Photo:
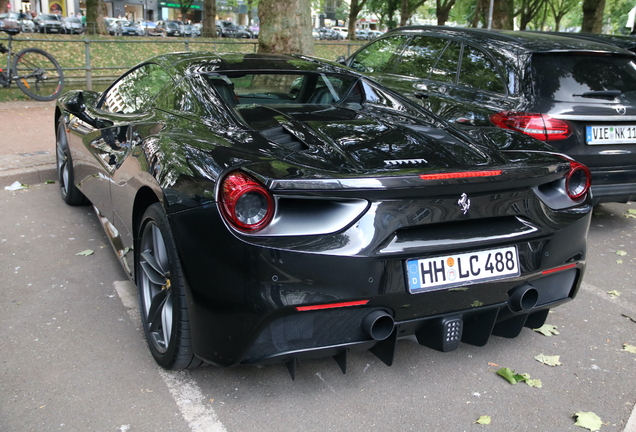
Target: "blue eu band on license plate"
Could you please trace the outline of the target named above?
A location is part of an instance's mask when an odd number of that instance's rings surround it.
[[[409,289],[412,293],[429,291],[468,285],[481,282],[518,276],[520,273],[518,261],[518,254],[515,246],[509,247],[422,259],[408,260],[406,264]]]

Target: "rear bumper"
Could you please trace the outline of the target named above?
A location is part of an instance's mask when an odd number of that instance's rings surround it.
[[[630,201],[636,201],[636,183],[631,183],[627,184],[601,185],[592,185],[593,204],[597,204],[607,202],[611,202],[626,203]]]
[[[604,168],[590,167],[592,174],[592,187],[593,203],[596,204],[606,202],[617,202],[624,203],[636,200],[636,167],[620,167]]]
[[[389,366],[393,363],[397,339],[414,336],[421,345],[444,352],[455,350],[461,342],[477,346],[485,346],[491,335],[509,338],[517,337],[524,327],[537,328],[544,324],[550,309],[574,298],[580,283],[583,266],[539,278],[529,283],[519,285],[510,290],[511,298],[515,290],[533,290],[531,301],[522,308],[512,300],[505,302],[448,313],[396,321],[388,337],[377,340],[364,324],[365,317],[378,311],[386,312],[389,316],[393,313],[390,309],[379,307],[347,308],[294,313],[275,320],[265,326],[246,354],[241,363],[247,364],[256,363],[262,364],[286,362],[294,362],[299,359],[318,358],[333,355],[345,372],[343,362],[348,352],[369,350]]]

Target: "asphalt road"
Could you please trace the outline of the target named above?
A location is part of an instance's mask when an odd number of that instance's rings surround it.
[[[56,185],[40,184],[18,192],[0,191],[0,281],[0,432],[47,431],[225,431],[229,432],[308,431],[541,431],[546,432],[583,431],[571,416],[577,412],[594,412],[603,420],[601,431],[624,431],[636,400],[636,355],[623,350],[623,343],[636,344],[636,218],[626,217],[636,203],[604,205],[596,207],[589,236],[588,270],[582,290],[575,300],[552,311],[547,322],[556,326],[559,334],[548,337],[526,328],[516,340],[493,337],[484,348],[462,344],[456,352],[438,353],[409,340],[399,342],[394,366],[387,367],[370,353],[351,354],[346,376],[332,359],[300,362],[294,382],[283,365],[222,369],[210,366],[187,372],[167,372],[157,367],[147,349],[137,312],[134,287],[126,280],[91,208],[66,206],[60,199]],[[542,389],[519,383],[513,386],[495,373],[502,366],[541,380]],[[536,361],[535,355],[560,355],[561,366],[551,367]],[[487,427],[474,423],[482,414],[492,417]],[[89,249],[95,252],[89,256],[76,255]],[[614,289],[621,294],[616,298],[607,293]]]

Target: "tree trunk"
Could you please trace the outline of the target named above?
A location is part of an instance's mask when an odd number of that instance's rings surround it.
[[[487,16],[484,20],[484,10],[486,14],[488,13],[489,3],[487,0],[477,0],[473,14],[471,22],[471,27],[474,28],[478,27],[480,20],[485,24],[487,21]]]
[[[409,18],[410,18],[409,9],[409,0],[402,0],[401,3],[400,24],[399,23],[399,27],[406,26]]]
[[[605,0],[583,0],[583,18],[581,32],[584,33],[590,33],[599,34],[602,32],[603,16],[605,4]]]
[[[444,2],[441,0],[437,0],[436,12],[437,16],[437,21],[438,25],[443,26],[448,21],[449,17],[450,11],[456,2],[456,0],[451,0]]]
[[[358,16],[368,0],[351,0],[350,5],[349,17],[348,22],[348,40],[356,40],[356,23],[358,19]]]
[[[258,53],[287,53],[313,55],[314,47],[311,31],[311,0],[259,0],[258,11],[260,24]]]
[[[108,34],[103,18],[104,18],[104,4],[102,0],[86,0],[86,26],[85,33],[91,35],[99,34],[104,35]]]
[[[493,10],[492,28],[497,29],[514,30],[514,24],[513,20],[514,16],[514,0],[495,0]]]
[[[213,38],[217,38],[215,21],[216,15],[216,0],[204,0],[204,7],[202,32],[201,36],[206,37]]]

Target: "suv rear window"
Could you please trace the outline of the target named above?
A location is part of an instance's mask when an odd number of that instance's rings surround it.
[[[603,98],[596,98],[590,96],[590,92],[618,91],[624,93],[636,90],[636,64],[633,57],[587,54],[575,54],[560,53],[556,54],[533,54],[531,61],[531,67],[535,85],[534,91],[538,96],[559,101],[603,101]],[[582,97],[581,94],[588,94],[588,97]]]

